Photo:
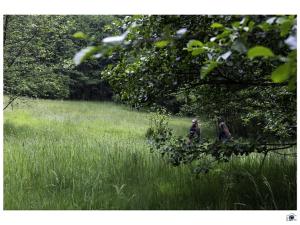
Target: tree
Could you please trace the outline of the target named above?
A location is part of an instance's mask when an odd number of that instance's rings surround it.
[[[174,110],[174,106],[178,107],[181,112],[195,116],[205,116],[210,119],[215,119],[220,116],[225,117],[235,137],[247,137],[247,142],[238,141],[225,145],[210,141],[194,147],[193,155],[187,156],[182,138],[176,138],[165,128],[160,128],[158,124],[165,124],[160,120],[148,135],[157,150],[165,150],[171,155],[179,155],[179,162],[183,162],[189,157],[194,160],[204,153],[217,156],[216,160],[227,158],[233,154],[258,151],[265,154],[276,149],[288,148],[295,143],[296,133],[295,129],[296,121],[296,16],[291,16],[129,16],[119,20],[111,28],[117,36],[107,37],[97,44],[91,47],[80,57],[83,61],[96,54],[100,54],[114,59],[112,64],[108,65],[101,73],[119,95],[121,100],[137,107],[164,105]],[[166,135],[160,134],[160,129],[164,131]]]
[[[79,46],[84,46],[98,40],[94,36],[87,40],[78,40],[72,36],[78,30],[86,30],[90,29],[95,32],[98,38],[102,38],[102,31],[100,28],[111,21],[114,17],[88,16],[43,16],[39,15],[33,16],[5,16],[4,31],[4,93],[11,97],[5,108],[17,98],[21,96],[58,99],[74,98],[79,99],[110,99],[112,95],[111,87],[98,76],[100,68],[104,66],[93,62],[89,62],[77,67],[72,60],[74,54]],[[85,94],[92,91],[96,92],[93,96]]]

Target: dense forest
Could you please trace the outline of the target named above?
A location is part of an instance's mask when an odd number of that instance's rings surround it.
[[[192,172],[196,174],[208,173],[220,163],[226,163],[236,156],[247,156],[253,153],[263,156],[254,174],[261,173],[267,156],[274,153],[284,157],[295,157],[294,149],[296,145],[297,114],[296,110],[297,62],[297,18],[293,15],[270,15],[266,16],[252,15],[171,15],[95,16],[62,15],[58,16],[26,15],[5,15],[4,20],[4,95],[8,96],[3,110],[13,107],[14,103],[23,98],[67,100],[108,101],[123,105],[143,113],[156,112],[151,119],[150,126],[145,133],[150,149],[161,154],[171,165],[176,166],[187,164],[192,165]],[[210,131],[214,135],[204,135],[199,143],[187,143],[185,134],[178,135],[170,126],[168,122],[173,116],[198,118],[202,121],[210,121]],[[218,122],[221,118],[227,123],[233,139],[227,143],[223,143],[218,140]]]
[[[5,74],[7,74],[4,78],[4,92],[13,96],[24,96],[55,99],[71,99],[94,100],[110,100],[113,94],[111,89],[107,82],[101,78],[99,71],[112,62],[108,59],[100,63],[95,61],[76,67],[73,62],[72,59],[77,50],[91,42],[87,40],[78,40],[72,36],[76,31],[80,30],[89,33],[93,32],[94,41],[100,40],[107,34],[104,29],[104,25],[110,23],[115,18],[110,16],[105,17],[95,16],[5,16],[4,25],[4,40]]]

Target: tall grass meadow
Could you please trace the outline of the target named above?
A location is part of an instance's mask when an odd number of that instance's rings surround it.
[[[173,210],[177,209],[186,210],[256,210],[296,209],[296,158],[269,153],[260,173],[257,172],[263,157],[253,154],[247,157],[235,157],[230,162],[218,164],[215,169],[206,174],[194,175],[192,165],[185,165],[174,167],[158,154],[150,152],[145,135],[146,131],[149,126],[150,113],[136,111],[124,106],[106,102],[58,101],[50,100],[26,99],[15,103],[4,111],[4,209],[8,210],[15,209],[48,209],[61,210],[65,209],[98,210]],[[170,125],[178,135],[186,135],[190,125],[190,118],[171,117]],[[201,121],[201,128],[204,135],[214,138],[214,127],[208,121]]]

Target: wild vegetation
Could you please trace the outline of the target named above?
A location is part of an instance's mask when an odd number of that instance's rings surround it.
[[[292,209],[296,207],[296,144],[297,36],[297,19],[295,15],[253,16],[168,15],[146,16],[142,15],[124,16],[22,16],[6,15],[4,19],[4,92],[7,96],[4,107],[5,204],[5,208],[106,209]],[[200,120],[201,140],[188,142],[186,137],[192,116]],[[233,138],[225,144],[218,139],[219,126],[217,122],[221,117],[225,119]],[[21,187],[18,197],[13,199],[16,189]],[[94,102],[66,101],[67,100],[94,100]],[[53,101],[40,99],[58,99]]]
[[[221,163],[213,170],[206,174],[194,174],[192,165],[186,164],[175,168],[157,153],[150,153],[145,137],[145,133],[149,125],[150,114],[143,112],[137,112],[127,107],[109,103],[69,101],[38,100],[24,99],[19,104],[15,104],[13,111],[10,106],[4,113],[4,209],[206,209],[296,209],[296,163],[293,157],[272,154],[268,155],[261,173],[257,174],[262,157],[256,154],[249,156],[240,156],[226,164]],[[177,135],[186,135],[190,122],[188,118],[172,117],[169,123]],[[207,138],[214,138],[215,132],[209,122],[202,121],[202,128]]]
[[[74,58],[74,63],[79,64],[97,54],[104,58],[108,55],[116,59],[115,63],[110,64],[100,73],[112,86],[120,96],[121,100],[137,107],[150,106],[156,108],[164,107],[173,112],[202,117],[216,122],[221,117],[230,122],[230,127],[234,134],[236,140],[226,145],[211,141],[187,147],[182,138],[174,138],[168,128],[162,126],[163,120],[158,121],[148,134],[148,138],[157,150],[169,156],[174,165],[189,162],[196,161],[208,154],[214,156],[217,161],[228,161],[232,155],[248,155],[254,152],[260,153],[266,156],[270,152],[289,148],[296,145],[296,47],[296,16],[289,16],[140,16],[126,17],[108,28],[112,30],[122,29],[123,33],[118,36],[104,38],[101,43],[97,43],[78,52]],[[209,168],[200,165],[199,171],[205,171]],[[86,38],[80,32],[79,38]]]

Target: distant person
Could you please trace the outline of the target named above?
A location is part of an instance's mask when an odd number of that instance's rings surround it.
[[[225,143],[233,138],[232,137],[232,136],[228,128],[228,127],[225,122],[223,117],[222,116],[219,120],[218,124],[219,132],[219,140],[223,142],[224,143]]]
[[[189,133],[188,138],[189,138],[188,142],[189,144],[193,141],[191,140],[195,140],[199,141],[200,139],[200,130],[199,126],[198,121],[197,119],[193,119],[192,121],[192,125],[190,129],[189,128]]]

